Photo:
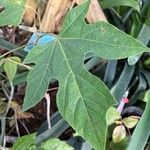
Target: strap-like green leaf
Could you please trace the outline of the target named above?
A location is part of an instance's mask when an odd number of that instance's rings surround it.
[[[140,7],[138,3],[134,0],[102,0],[104,1],[100,1],[100,3],[103,9],[108,8],[120,6],[128,6],[133,8],[139,12],[140,12]]]
[[[149,137],[150,133],[150,120],[149,122],[150,114],[150,90],[146,93],[145,97],[145,101],[147,101],[147,104],[143,115],[135,129],[133,134],[131,138],[131,140],[127,149],[128,150],[144,150],[144,148]]]
[[[137,38],[137,39],[143,43],[143,44],[147,45],[150,39],[150,26],[145,24],[144,23],[139,34]],[[134,65],[136,62],[137,64],[137,62],[141,56],[141,54],[139,55],[133,56],[128,58],[128,61],[129,65]]]
[[[14,51],[13,52],[13,53],[19,56],[24,58],[27,54],[28,53],[20,48],[19,50],[19,46],[16,45],[9,42],[2,38],[0,38],[0,48],[10,51],[16,49],[18,50]],[[1,57],[1,53],[0,55]]]
[[[120,101],[127,90],[127,89],[132,78],[134,73],[135,67],[136,66],[130,66],[127,64],[126,64],[123,71],[122,72],[120,76],[115,85],[111,88],[111,92],[114,97],[115,97],[118,102],[120,102]]]

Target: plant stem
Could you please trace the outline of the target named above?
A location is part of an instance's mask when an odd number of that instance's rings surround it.
[[[6,121],[5,119],[7,119],[3,117],[2,119],[1,117],[1,130],[0,141],[0,145],[3,145],[5,133],[5,129]]]
[[[24,67],[28,69],[29,70],[33,69],[32,68],[32,67],[25,65],[19,62],[13,60],[9,58],[7,58],[7,60],[13,63]]]
[[[15,112],[15,116],[14,114],[15,118],[15,122],[16,130],[18,137],[20,137],[20,133],[18,124],[16,110]]]
[[[30,133],[24,122],[23,122],[19,119],[18,119],[21,124],[24,128],[26,130],[27,134],[31,134]]]
[[[47,117],[48,129],[51,129],[51,125],[50,116],[50,96],[47,92],[45,95],[45,97],[47,104]]]
[[[5,140],[5,134],[6,120],[6,116],[9,110],[11,101],[12,101],[14,92],[14,87],[12,81],[10,81],[10,89],[11,87],[10,95],[8,101],[8,105],[5,113],[2,119],[2,131],[1,138],[3,139],[3,143],[2,141],[4,147],[5,147],[5,143],[6,145]]]

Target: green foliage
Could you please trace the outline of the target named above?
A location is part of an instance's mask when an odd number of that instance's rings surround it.
[[[35,150],[34,146],[35,148],[34,144],[35,146],[35,140],[36,134],[34,133],[35,134],[31,134],[29,135],[23,136],[17,140],[13,146],[12,150]]]
[[[124,138],[121,142],[117,143],[113,143],[113,140],[110,144],[111,150],[126,150],[126,148],[128,144],[129,140],[127,136],[126,138]]]
[[[59,84],[59,89],[57,97],[57,103],[60,113],[75,130],[97,150],[104,150],[106,142],[107,125],[111,125],[118,120],[118,125],[113,131],[113,142],[112,146],[115,150],[119,147],[126,147],[127,141],[123,142],[127,137],[125,127],[132,128],[137,124],[138,120],[139,119],[130,117],[120,121],[120,116],[116,109],[110,106],[115,104],[114,96],[119,102],[127,89],[134,73],[135,63],[139,60],[139,56],[144,52],[150,52],[149,48],[145,47],[142,43],[127,35],[108,23],[103,22],[87,25],[84,20],[86,14],[90,3],[88,2],[74,9],[67,14],[65,19],[63,29],[54,42],[48,43],[47,45],[35,47],[28,55],[23,63],[32,63],[36,65],[29,73],[27,81],[28,83],[23,108],[24,112],[35,105],[43,98],[51,80],[54,79],[58,80]],[[95,63],[99,61],[99,57],[112,60],[130,57],[128,62],[131,66],[126,65],[122,72],[120,77],[111,90],[114,98],[104,83],[99,79],[88,72],[86,68],[94,67]],[[4,6],[5,10],[0,13],[0,26],[7,25],[19,25],[22,19],[23,11],[25,7],[25,0],[0,0],[0,5]],[[143,149],[149,135],[148,121],[149,113],[148,107],[150,101],[148,101],[145,112],[133,135],[133,137],[129,146],[129,149],[136,149],[135,146],[137,145]],[[26,81],[27,72],[15,77],[17,69],[17,63],[21,60],[17,57],[8,57],[0,61],[1,66],[3,63],[4,70],[9,80],[13,80],[15,86]],[[132,0],[125,1],[109,0],[105,0],[100,2],[103,8],[108,8],[122,6],[129,6],[140,12],[140,6],[136,1]],[[19,138],[13,147],[14,150],[21,149],[35,149],[35,134],[31,134],[31,135]],[[41,148],[46,149],[57,149],[73,149],[57,139],[51,139],[44,143],[43,143]],[[148,32],[149,28],[149,8],[146,13],[143,26],[138,37],[144,44],[147,44],[149,40]],[[84,66],[85,56],[92,54],[98,56],[94,62],[90,61],[89,65]],[[0,38],[0,47],[10,50],[15,46]],[[54,127],[51,131],[51,135],[61,133],[60,128],[57,132]],[[139,15],[136,14],[138,25],[139,23],[138,30],[140,30],[141,24]],[[5,112],[5,103],[1,102],[1,113]],[[135,30],[131,31],[137,32],[136,21],[132,28],[133,29],[135,24]],[[25,57],[25,53],[19,52],[19,56]],[[144,128],[148,128],[148,132],[144,132]],[[139,134],[137,130],[143,131]],[[39,138],[40,140],[43,135],[43,133]],[[114,75],[115,77],[115,70],[113,70]],[[121,121],[122,125],[119,124]]]
[[[15,75],[17,71],[17,63],[20,63],[21,61],[19,57],[8,57],[10,58],[2,59],[1,61],[3,64],[4,71],[5,71],[8,78],[8,79],[12,81],[15,76]]]
[[[147,45],[150,39],[150,26],[149,26],[145,24],[143,24],[139,34],[138,33],[137,29],[135,33],[139,35],[138,36],[137,39],[141,41],[143,44]],[[138,61],[141,56],[142,55],[136,55],[138,56],[133,56],[128,58],[128,63],[129,65],[133,65]]]
[[[116,28],[109,24],[104,22],[99,22],[94,24],[88,25],[84,22],[84,18],[88,9],[89,2],[74,9],[66,16],[65,21],[62,32],[59,35],[54,42],[52,42],[44,46],[39,46],[34,48],[27,56],[24,63],[34,63],[36,64],[33,70],[31,70],[28,76],[28,83],[23,108],[24,111],[30,108],[39,102],[44,95],[48,87],[50,79],[56,78],[59,82],[59,89],[57,97],[57,103],[59,110],[62,115],[69,123],[83,138],[91,143],[96,150],[100,149],[104,149],[105,145],[106,133],[106,113],[107,109],[115,103],[115,101],[108,89],[100,80],[89,73],[85,68],[83,63],[86,54],[91,52],[103,58],[110,59],[119,59],[142,53],[150,50],[141,43],[133,38],[120,31]]]
[[[131,138],[131,140],[127,149],[128,150],[144,150],[144,148],[149,137],[150,131],[150,120],[149,122],[150,114],[150,90],[146,92],[145,97],[145,101],[147,101],[147,104],[144,112],[142,117],[141,118],[135,129],[133,134]]]
[[[36,138],[36,133],[34,133],[29,135],[23,136],[21,137],[17,139],[17,140],[14,144],[12,150],[36,150],[37,148],[35,144]],[[73,150],[73,148],[66,143],[55,138],[51,138],[53,139],[50,139],[45,142],[40,146],[39,147],[40,150]]]
[[[73,148],[69,146],[69,145],[64,142],[63,142],[58,139],[54,138],[55,139],[51,139],[47,141],[41,145],[41,150],[73,150]]]
[[[106,9],[104,8],[110,8],[120,6],[128,6],[133,8],[139,12],[140,12],[140,7],[138,3],[139,2],[137,2],[134,0],[118,0],[120,1],[116,0],[105,0],[101,1],[99,0],[102,7],[102,8]]]
[[[12,52],[21,58],[25,58],[25,57],[27,53],[27,52],[23,50],[22,51],[20,47],[16,45],[9,42],[2,38],[0,38],[0,48],[5,49],[9,51],[11,51],[15,49],[16,50]],[[1,59],[1,55],[0,57]]]
[[[113,107],[110,107],[107,112],[106,118],[107,122],[107,124],[108,126],[112,124],[117,120],[121,119],[120,112],[119,114],[118,110]]]
[[[3,6],[4,8],[4,9],[0,14],[0,26],[9,25],[19,25],[22,19],[23,13],[25,6],[25,0],[0,0],[0,6]]]
[[[111,92],[118,102],[119,102],[122,97],[126,91],[132,77],[134,73],[135,67],[136,66],[130,66],[127,64],[126,64],[118,80],[114,85],[111,90]]]

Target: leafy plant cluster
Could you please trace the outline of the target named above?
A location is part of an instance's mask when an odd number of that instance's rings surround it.
[[[149,107],[150,103],[149,99],[150,95],[149,89],[150,81],[149,67],[150,63],[149,52],[150,26],[150,0],[141,1],[127,0],[128,1],[105,0],[99,1],[110,23],[104,22],[99,22],[92,24],[86,24],[85,17],[89,8],[90,0],[70,10],[65,17],[64,23],[61,32],[56,36],[55,40],[44,45],[36,45],[28,54],[22,50],[23,47],[19,47],[7,41],[3,38],[0,38],[0,47],[8,51],[0,55],[1,87],[1,91],[4,92],[8,100],[7,104],[1,100],[0,108],[1,114],[1,144],[3,144],[6,116],[10,106],[14,109],[13,100],[14,87],[26,82],[27,86],[22,110],[19,109],[19,113],[27,116],[26,111],[38,104],[48,91],[50,85],[55,83],[59,86],[57,94],[57,103],[58,111],[51,117],[52,129],[41,131],[37,134],[32,134],[19,138],[13,146],[13,150],[22,149],[36,149],[37,146],[41,149],[62,149],[69,150],[73,149],[69,144],[75,147],[80,144],[77,142],[76,137],[81,140],[81,146],[75,149],[93,149],[97,150],[112,149],[126,149],[130,150],[135,149],[142,149],[146,146],[149,135],[150,128],[149,121],[150,111]],[[21,23],[25,4],[25,0],[0,0],[0,4],[5,8],[0,14],[0,26],[11,25],[17,26]],[[76,135],[69,140],[67,144],[57,139],[64,131],[71,126],[76,131]],[[145,107],[143,114],[137,115],[143,106]],[[135,113],[128,115],[125,111],[135,110]],[[129,97],[129,101],[126,105],[123,99]],[[14,56],[9,56],[10,53],[14,53]],[[6,91],[10,88],[10,92]]]

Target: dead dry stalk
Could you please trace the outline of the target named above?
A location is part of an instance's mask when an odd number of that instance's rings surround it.
[[[61,29],[65,14],[74,6],[74,4],[80,5],[81,4],[85,1],[83,0],[49,0],[40,4],[40,5],[35,2],[35,0],[27,0],[27,6],[31,6],[26,8],[26,12],[24,16],[25,23],[30,26],[33,24],[36,14],[36,10],[40,16],[40,17],[42,20],[40,25],[39,23],[40,31],[47,33],[58,33]],[[94,23],[98,21],[107,21],[107,20],[100,5],[99,4],[98,0],[91,0],[91,2],[89,10],[86,16],[88,23]],[[37,22],[36,20],[36,26],[38,23]],[[45,9],[46,7],[46,11]],[[31,8],[33,9],[30,9]]]

